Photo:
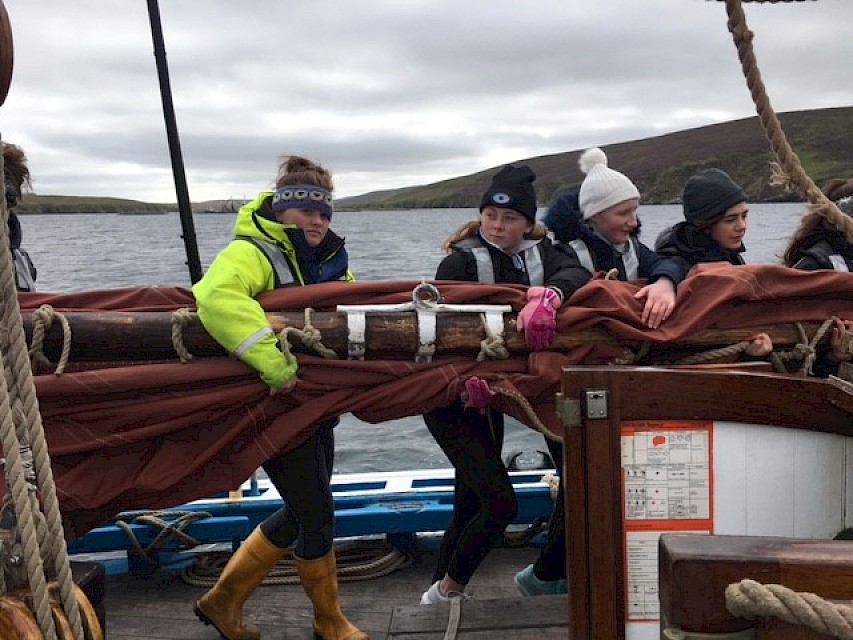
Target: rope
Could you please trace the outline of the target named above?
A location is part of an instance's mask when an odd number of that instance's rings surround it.
[[[197,313],[192,312],[187,308],[180,308],[171,313],[172,329],[171,334],[173,347],[180,359],[182,363],[186,364],[192,360],[194,356],[189,351],[184,343],[183,336],[184,329],[194,324],[197,320]]]
[[[674,364],[684,365],[705,363],[714,361],[724,357],[728,357],[740,354],[746,350],[750,344],[750,341],[743,341],[731,345],[687,356],[676,361]]]
[[[4,247],[0,261],[0,295],[2,299],[0,310],[0,326],[6,327],[0,352],[4,373],[0,389],[0,410],[2,417],[0,437],[6,458],[7,479],[10,484],[17,522],[20,528],[23,550],[36,618],[44,635],[51,640],[56,639],[56,630],[52,616],[42,551],[52,560],[50,569],[58,581],[62,605],[76,638],[82,640],[83,630],[75,593],[47,447],[32,378],[32,374],[18,301],[11,255],[5,248],[9,246],[8,231],[8,212],[4,201],[0,208],[0,247]],[[36,479],[46,520],[46,527],[38,524],[33,512],[38,511],[39,501],[29,488],[24,473],[21,452],[22,448],[32,450]],[[44,544],[40,545],[39,528]]]
[[[404,553],[389,543],[369,540],[355,540],[335,547],[337,574],[340,582],[357,581],[379,578],[411,565],[413,561],[411,556]],[[215,552],[201,555],[193,563],[182,572],[182,579],[190,585],[210,588],[214,585],[231,556],[232,552]],[[268,585],[284,585],[300,583],[293,554],[289,552],[267,575],[261,584]]]
[[[552,441],[562,443],[562,438],[549,430],[541,421],[528,400],[521,394],[516,391],[497,387],[492,390],[496,393],[504,396],[512,400],[519,406],[530,421],[533,428],[543,434],[543,436]]]
[[[790,624],[800,625],[821,633],[845,640],[853,640],[853,608],[828,602],[819,596],[806,592],[795,592],[781,585],[775,584],[764,585],[747,579],[730,585],[725,589],[726,607],[733,615],[751,620],[757,617],[776,617]]]
[[[476,357],[477,362],[482,362],[488,359],[507,359],[511,356],[506,345],[503,336],[492,331],[486,319],[485,314],[481,314],[481,323],[485,333],[485,338],[480,343],[480,351]]]
[[[605,275],[603,279],[606,280],[619,280],[619,273],[617,268],[611,268]]]
[[[63,335],[62,350],[59,361],[55,367],[54,374],[58,376],[63,374],[69,359],[71,347],[71,327],[66,317],[53,309],[50,305],[44,304],[33,314],[33,327],[32,344],[29,350],[29,355],[32,369],[37,370],[40,364],[47,368],[53,368],[53,363],[44,355],[44,342],[46,334],[52,326],[54,321],[58,319],[62,327]]]
[[[608,364],[611,365],[631,365],[637,363],[648,354],[650,347],[650,342],[646,341],[640,345],[636,352],[632,351],[630,348],[626,348],[622,357],[611,360]]]
[[[811,204],[807,209],[806,215],[819,212],[830,222],[849,235],[853,235],[853,219],[841,212],[835,203],[828,199],[805,172],[796,154],[788,142],[780,123],[771,105],[757,65],[757,61],[752,46],[753,34],[748,28],[740,0],[725,0],[728,17],[728,28],[733,37],[744,75],[765,134],[777,158],[771,179],[774,184],[783,184],[788,188],[796,187]],[[792,1],[790,0],[752,0],[767,2]]]
[[[193,521],[213,516],[210,512],[182,511],[144,511],[142,512],[127,512],[122,515],[126,518],[131,517],[133,524],[143,524],[160,530],[149,545],[143,547],[130,527],[124,519],[116,520],[115,524],[125,532],[138,556],[150,565],[155,566],[159,564],[157,559],[150,554],[158,552],[170,542],[177,539],[184,546],[183,550],[190,549],[199,545],[199,541],[184,532]]]
[[[726,7],[728,15],[728,28],[733,37],[738,53],[744,75],[766,136],[774,151],[780,166],[793,184],[804,194],[809,202],[814,203],[829,202],[826,197],[804,171],[800,162],[787,140],[767,95],[760,73],[752,46],[753,34],[748,28],[740,0],[726,0]]]
[[[312,325],[311,320],[313,309],[309,308],[304,309],[305,316],[303,329],[299,329],[295,327],[284,327],[277,335],[280,341],[286,362],[290,365],[296,364],[296,359],[294,355],[293,357],[291,343],[288,337],[292,336],[298,339],[305,348],[312,350],[323,358],[332,359],[337,359],[338,355],[335,351],[325,346],[322,342],[322,333]]]
[[[779,358],[783,362],[794,360],[803,361],[798,374],[802,376],[806,376],[811,374],[813,365],[816,358],[816,346],[824,337],[828,331],[834,324],[834,318],[830,318],[822,323],[815,333],[813,337],[809,339],[801,323],[795,323],[800,337],[800,342],[795,345],[790,350],[777,353]]]

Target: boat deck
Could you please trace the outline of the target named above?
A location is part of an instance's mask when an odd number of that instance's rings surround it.
[[[567,637],[567,601],[564,596],[522,598],[513,581],[514,574],[535,559],[538,550],[534,547],[496,548],[476,573],[468,589],[474,599],[463,603],[458,638],[502,638],[547,640]],[[193,614],[193,605],[206,589],[186,584],[178,574],[161,570],[146,580],[129,574],[107,576],[105,585],[106,637],[112,640],[215,640],[220,637],[213,627],[202,624]],[[448,607],[425,607],[418,604],[421,594],[430,585],[437,554],[434,550],[414,551],[412,564],[383,577],[340,583],[342,605],[349,618],[373,640],[405,638],[427,640],[444,638]],[[262,586],[250,598],[244,610],[244,619],[258,626],[264,640],[313,639],[311,605],[299,584]]]

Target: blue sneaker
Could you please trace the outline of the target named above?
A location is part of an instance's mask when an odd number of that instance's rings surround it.
[[[554,595],[567,593],[567,582],[565,579],[552,581],[547,581],[541,580],[534,575],[534,567],[532,564],[516,574],[514,579],[517,586],[524,596]]]

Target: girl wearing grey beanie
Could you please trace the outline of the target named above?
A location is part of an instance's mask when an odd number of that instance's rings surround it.
[[[748,226],[747,217],[749,210],[746,192],[724,171],[715,167],[700,171],[688,179],[684,187],[682,199],[685,220],[661,232],[655,243],[655,252],[674,259],[680,263],[685,275],[698,263],[727,262],[734,266],[746,264],[740,254],[745,250],[743,239]],[[762,358],[772,352],[772,341],[766,333],[754,335],[746,353],[748,357]]]

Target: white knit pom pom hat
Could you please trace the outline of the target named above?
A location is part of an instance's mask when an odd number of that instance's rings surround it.
[[[578,163],[581,171],[587,175],[580,188],[579,195],[579,205],[585,220],[615,205],[627,200],[640,198],[640,193],[634,184],[623,174],[608,167],[606,154],[599,148],[592,148],[585,151],[580,157]]]

